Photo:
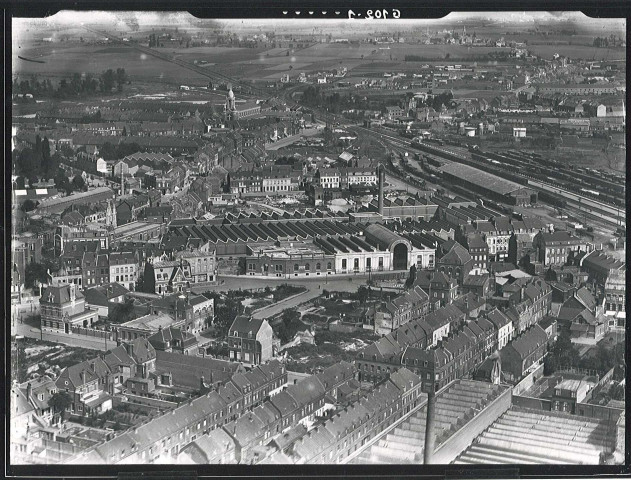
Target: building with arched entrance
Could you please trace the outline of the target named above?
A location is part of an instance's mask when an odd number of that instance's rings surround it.
[[[414,263],[412,253],[413,248],[410,241],[385,227],[379,224],[371,224],[365,228],[364,232],[367,243],[376,247],[381,250],[388,250],[391,254],[391,270],[407,270]]]

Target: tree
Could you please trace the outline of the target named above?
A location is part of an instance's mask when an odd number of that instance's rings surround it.
[[[556,371],[558,367],[556,358],[555,356],[550,354],[545,357],[544,364],[544,375],[546,376],[551,375]]]
[[[27,212],[29,212],[35,209],[36,208],[36,204],[31,199],[27,199],[22,205],[21,207],[22,211]]]
[[[36,282],[47,284],[49,280],[49,277],[47,272],[48,268],[45,264],[31,262],[26,265],[25,270],[25,277],[24,282],[25,288],[31,288],[35,287]]]
[[[300,319],[301,315],[296,309],[288,309],[283,312],[282,317],[282,321],[278,327],[278,336],[282,343],[286,343],[290,341],[294,336],[297,332],[301,325]]]
[[[102,93],[111,93],[111,91],[114,86],[116,79],[116,74],[112,69],[108,69],[101,74],[100,79],[100,85]]]
[[[119,93],[120,91],[121,93],[123,84],[127,81],[127,76],[124,68],[117,68],[116,73],[116,79],[117,89]]]
[[[556,341],[549,354],[554,357],[555,364],[555,368],[568,367],[578,367],[580,357],[578,352],[572,343],[569,333],[563,329],[559,334]]]
[[[370,293],[368,288],[362,285],[358,288],[357,293],[357,297],[361,305],[365,304],[368,298]]]
[[[14,160],[16,171],[19,175],[28,176],[41,172],[41,163],[38,158],[33,149],[28,147],[19,151],[15,151],[15,155]]]
[[[69,195],[72,191],[72,187],[68,178],[66,174],[62,168],[59,168],[57,174],[54,179],[55,183],[55,186],[58,191],[65,191]]]
[[[36,184],[38,183],[39,179],[37,175],[33,174],[28,177],[29,186],[31,187]]]
[[[131,320],[134,318],[134,300],[130,300],[123,303],[117,304],[114,308],[110,308],[108,312],[108,322],[117,324],[121,324]]]
[[[64,391],[59,391],[52,395],[48,402],[49,406],[53,408],[53,412],[60,414],[62,422],[65,418],[65,413],[68,408],[73,404],[73,400],[70,394]]]
[[[625,400],[625,390],[623,386],[619,384],[614,384],[610,389],[608,393],[612,400]]]
[[[105,142],[101,148],[100,149],[100,154],[104,160],[113,160],[117,159],[117,155],[115,147],[109,142]]]
[[[84,180],[82,176],[78,174],[76,175],[75,175],[71,183],[74,190],[79,191],[83,191],[87,190],[87,188]]]
[[[411,288],[416,278],[417,268],[416,270],[416,265],[412,265],[410,268],[409,274],[407,279],[405,283],[405,288]]]
[[[23,176],[18,176],[15,181],[16,187],[18,189],[25,189],[25,180]]]

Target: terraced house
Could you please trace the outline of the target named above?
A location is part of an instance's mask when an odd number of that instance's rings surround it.
[[[177,456],[181,449],[206,433],[225,425],[239,417],[251,408],[260,404],[267,395],[271,395],[287,383],[287,374],[283,365],[274,360],[267,364],[254,367],[251,371],[243,374],[246,384],[251,386],[247,391],[256,395],[245,396],[245,387],[242,381],[240,387],[234,382],[230,381],[218,389],[214,389],[145,424],[141,425],[70,459],[65,463],[112,464],[154,463],[158,461],[170,461]]]

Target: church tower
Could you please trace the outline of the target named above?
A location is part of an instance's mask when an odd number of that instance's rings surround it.
[[[225,111],[227,120],[231,120],[235,118],[236,106],[236,101],[234,93],[231,84],[228,84],[228,93],[226,97]]]

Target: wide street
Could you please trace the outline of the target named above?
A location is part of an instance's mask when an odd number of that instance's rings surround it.
[[[32,322],[28,322],[25,318],[22,324],[17,318],[12,324],[11,333],[17,335],[42,340],[59,343],[75,347],[79,347],[88,349],[103,350],[107,350],[116,347],[116,342],[102,339],[80,336],[76,335],[70,336],[56,334],[45,332],[42,334],[40,327]]]
[[[330,275],[322,277],[279,279],[270,279],[251,276],[220,276],[220,285],[190,288],[196,293],[202,293],[206,291],[216,291],[261,289],[268,286],[272,288],[284,284],[301,285],[305,287],[307,291],[263,308],[253,313],[253,318],[268,318],[280,313],[285,309],[292,308],[315,298],[322,294],[322,290],[346,292],[355,292],[362,285],[367,285],[368,275]]]

